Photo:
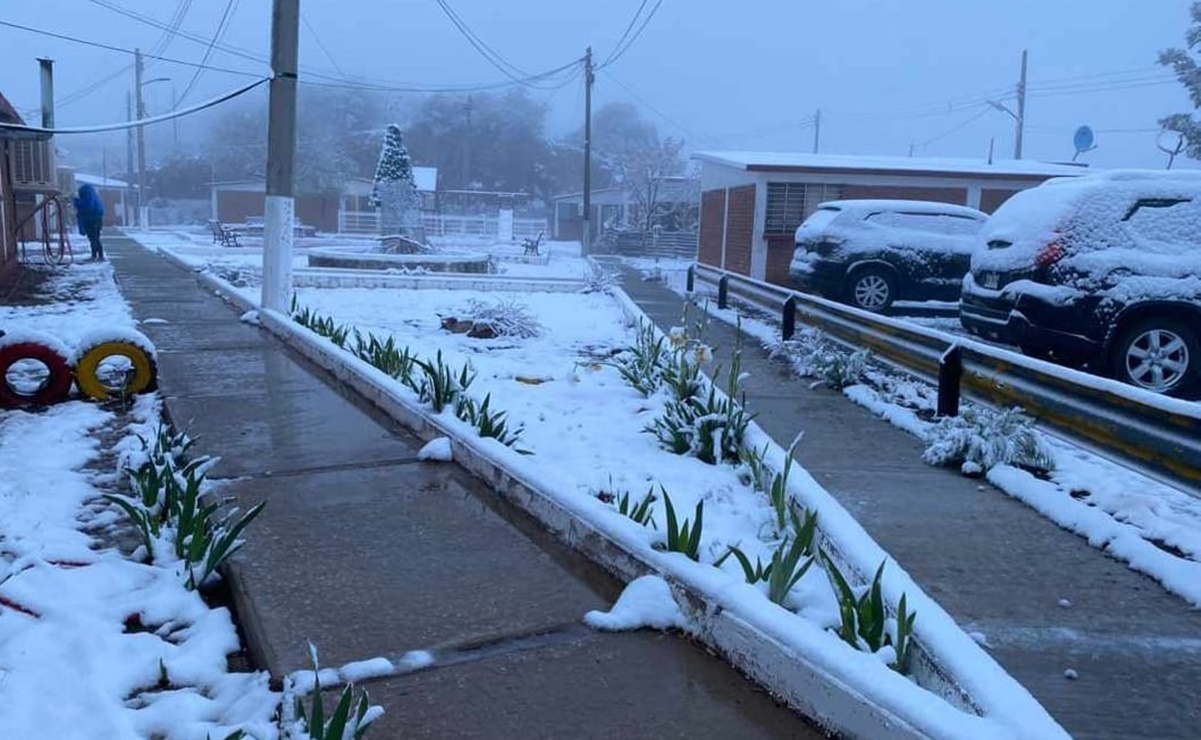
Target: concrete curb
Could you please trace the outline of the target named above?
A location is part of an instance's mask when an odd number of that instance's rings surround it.
[[[550,532],[625,582],[649,573],[665,577],[694,624],[694,636],[791,707],[843,736],[870,738],[959,738],[965,721],[978,723],[976,737],[1019,737],[1012,727],[961,711],[926,690],[902,680],[909,695],[898,697],[895,683],[886,690],[852,666],[832,665],[806,653],[778,622],[766,619],[699,579],[665,571],[652,549],[642,552],[620,540],[506,464],[504,457],[512,452],[493,440],[481,439],[458,421],[433,416],[401,392],[395,381],[277,313],[261,309],[259,316],[263,328],[425,440],[443,436],[452,438],[456,462],[482,480],[498,494],[539,520]],[[194,270],[201,285],[244,311],[257,308],[218,277]],[[245,601],[236,585],[233,592],[240,603]],[[248,639],[253,640],[254,629],[246,629]],[[1064,736],[1050,731],[1046,736]]]

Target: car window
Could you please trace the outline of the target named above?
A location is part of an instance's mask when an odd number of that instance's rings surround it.
[[[813,229],[819,229],[829,225],[837,218],[841,211],[836,208],[822,208],[816,211],[805,220],[803,226],[806,231]]]
[[[1180,198],[1140,199],[1130,207],[1123,220],[1125,229],[1137,242],[1149,246],[1196,245],[1201,237],[1201,206],[1195,200]]]
[[[884,211],[870,214],[866,220],[877,225],[893,228],[899,228],[943,235],[960,235],[967,236],[977,234],[982,227],[983,221],[964,216],[950,214],[914,213]]]

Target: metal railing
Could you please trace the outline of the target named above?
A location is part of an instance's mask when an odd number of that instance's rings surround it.
[[[498,236],[500,228],[500,219],[495,216],[460,216],[441,214],[422,214],[422,223],[427,237],[466,236],[494,238]],[[338,233],[355,233],[374,234],[379,233],[379,213],[375,211],[338,211]],[[536,238],[539,233],[549,234],[549,227],[546,219],[533,219],[513,218],[513,239]]]
[[[731,295],[781,316],[784,338],[790,338],[796,321],[818,328],[845,345],[869,348],[878,358],[939,386],[939,413],[954,415],[960,392],[998,407],[1018,406],[1055,431],[1108,457],[1201,497],[1201,406],[1163,397],[1110,380],[1059,367],[1006,350],[861,310],[701,264],[690,268],[690,282],[696,278],[717,286],[719,306],[725,306]]]

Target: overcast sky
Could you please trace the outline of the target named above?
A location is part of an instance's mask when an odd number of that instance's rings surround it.
[[[983,101],[1013,94],[1023,47],[1030,53],[1026,157],[1051,160],[1071,158],[1073,130],[1085,123],[1097,130],[1098,149],[1083,158],[1099,166],[1163,166],[1164,156],[1156,147],[1156,119],[1191,107],[1181,87],[1155,61],[1158,50],[1183,44],[1190,0],[843,0],[823,3],[794,0],[666,0],[630,51],[597,75],[595,104],[626,99],[641,105],[665,135],[684,137],[692,149],[810,150],[813,142],[812,114],[822,109],[821,151],[834,153],[919,155],[985,157],[994,138],[998,158],[1013,154],[1013,119]],[[506,80],[465,41],[433,0],[300,0],[306,22],[301,29],[301,65],[319,74],[361,76],[381,81],[432,86],[487,84]],[[610,54],[641,0],[448,0],[466,23],[514,66],[535,73],[571,62],[591,43],[599,63]],[[166,23],[177,8],[178,0],[4,0],[0,19],[122,47],[155,48],[164,32],[101,6],[113,4]],[[21,110],[38,105],[36,56],[56,58],[59,100],[116,72],[130,62],[127,56],[0,26],[0,89]],[[122,74],[57,112],[61,127],[121,120],[131,75]],[[269,48],[270,0],[234,0],[233,22],[220,43],[266,57]],[[582,82],[578,77],[558,89],[531,91],[552,105],[551,133],[566,133],[582,118]],[[151,114],[169,105],[172,85],[181,93],[192,76],[192,69],[159,61],[146,77],[170,76],[173,82],[146,87]],[[192,0],[181,29],[203,39],[210,39],[229,0]],[[208,71],[187,98],[192,103],[236,86],[248,77]],[[216,49],[208,64],[266,74],[266,66]],[[163,54],[200,62],[206,46],[177,36]]]

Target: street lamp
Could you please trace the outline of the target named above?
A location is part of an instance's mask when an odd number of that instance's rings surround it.
[[[995,100],[986,100],[987,104],[991,107],[1007,114],[1015,120],[1015,159],[1021,160],[1022,156],[1022,145],[1024,124],[1023,115],[1000,102]]]

